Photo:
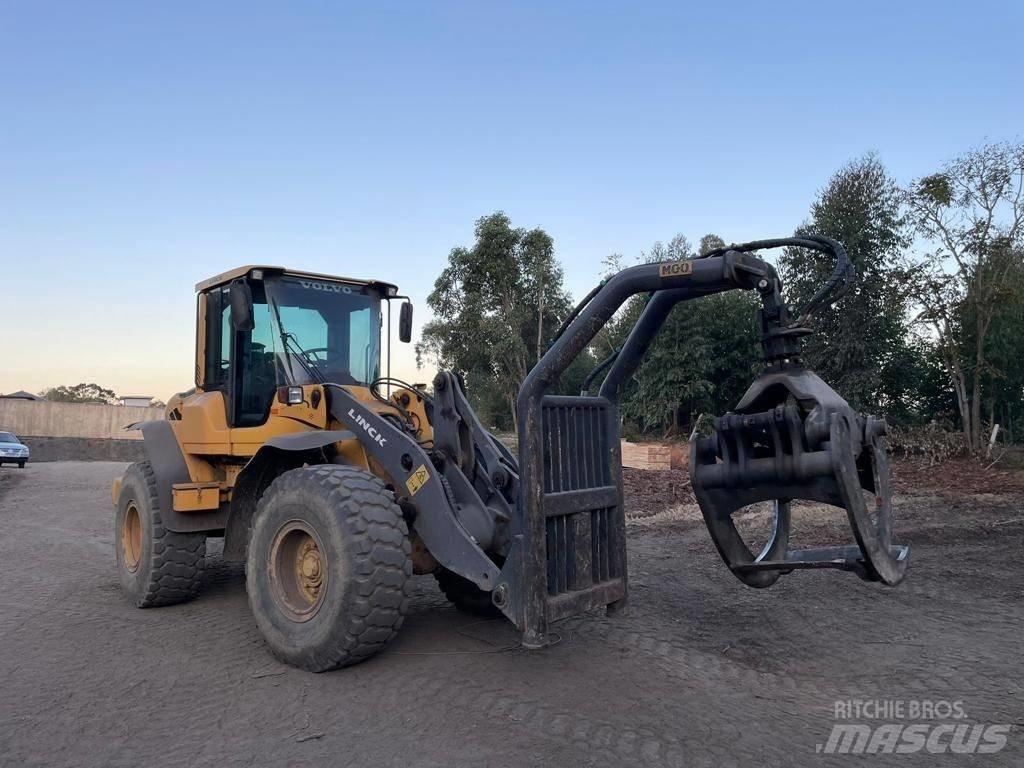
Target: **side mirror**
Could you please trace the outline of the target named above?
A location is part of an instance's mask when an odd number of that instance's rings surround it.
[[[229,296],[231,315],[231,324],[236,331],[252,331],[254,327],[253,304],[251,289],[248,283],[243,280],[236,280],[229,285]]]
[[[399,340],[404,343],[410,343],[412,336],[413,306],[410,301],[406,301],[400,306],[399,325]]]

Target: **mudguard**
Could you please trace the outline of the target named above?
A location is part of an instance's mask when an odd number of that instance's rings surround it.
[[[282,470],[282,466],[288,469],[301,467],[311,453],[336,443],[354,439],[355,435],[347,430],[313,430],[304,432],[278,436],[266,441],[240,472],[233,488],[230,515],[225,526],[224,559],[230,561],[244,561],[251,523],[260,496],[265,488]]]
[[[148,421],[135,424],[129,428],[142,432],[146,454],[156,479],[161,518],[165,527],[171,531],[183,533],[223,529],[228,516],[225,510],[184,514],[173,510],[172,485],[192,482],[181,448],[174,434],[171,423],[167,421]]]

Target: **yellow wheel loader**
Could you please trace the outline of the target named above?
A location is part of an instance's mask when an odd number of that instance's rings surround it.
[[[399,338],[410,341],[413,307],[394,285],[263,266],[242,267],[198,284],[195,390],[172,398],[164,421],[141,423],[147,461],[131,465],[113,487],[117,568],[125,596],[139,608],[190,600],[200,588],[208,537],[224,537],[223,559],[245,562],[248,598],[257,624],[275,656],[302,669],[322,671],[359,662],[383,648],[403,624],[410,576],[432,572],[445,595],[462,610],[505,617],[518,628],[528,649],[546,645],[551,622],[592,609],[620,610],[628,601],[618,404],[624,388],[674,304],[733,289],[758,291],[765,367],[733,412],[715,420],[713,436],[694,439],[690,464],[693,486],[712,538],[729,569],[750,587],[767,587],[784,574],[804,568],[836,568],[893,586],[904,577],[908,550],[892,543],[890,477],[883,442],[885,422],[858,414],[799,360],[803,319],[830,306],[856,276],[840,243],[810,235],[729,246],[697,259],[634,266],[601,283],[573,311],[518,392],[518,455],[491,435],[472,411],[461,376],[445,371],[435,377],[431,391],[380,375],[382,327],[391,330],[391,303],[399,302]],[[648,293],[648,304],[619,352],[599,368],[604,377],[597,394],[551,395],[560,375],[629,296]],[[833,275],[801,313],[784,301],[777,273],[755,252],[782,246],[805,247],[836,259]],[[850,545],[798,550],[789,546],[791,501],[809,499],[846,510],[854,540]],[[735,511],[760,502],[774,503],[773,535],[760,552],[751,551],[732,522]]]

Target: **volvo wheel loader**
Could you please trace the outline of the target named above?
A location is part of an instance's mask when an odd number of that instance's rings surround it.
[[[393,285],[264,266],[242,267],[198,284],[195,389],[169,401],[166,421],[140,423],[147,460],[130,466],[113,488],[117,568],[126,597],[137,607],[168,605],[192,598],[200,587],[208,537],[223,537],[223,559],[245,562],[248,597],[255,619],[271,651],[283,661],[314,672],[353,664],[381,650],[400,628],[407,605],[407,584],[412,574],[433,573],[446,596],[462,610],[503,615],[520,630],[525,648],[545,646],[551,622],[597,608],[613,613],[627,604],[627,577],[618,406],[624,387],[675,304],[730,290],[757,291],[764,367],[734,411],[715,420],[712,435],[691,441],[691,482],[713,541],[732,574],[751,587],[768,587],[782,575],[805,568],[836,568],[892,586],[904,577],[908,552],[892,542],[890,476],[883,442],[885,421],[858,414],[800,361],[805,318],[828,309],[856,277],[841,243],[812,236],[733,245],[695,259],[633,266],[596,287],[570,315],[517,394],[518,452],[514,455],[476,418],[458,374],[438,372],[431,391],[380,375],[382,326],[390,330],[390,304],[399,301],[399,339],[410,340],[412,306]],[[604,376],[597,394],[552,395],[560,376],[625,301],[638,292],[650,297],[620,351],[599,368]],[[786,304],[778,274],[756,252],[784,246],[808,248],[836,259],[835,271],[806,307]],[[854,540],[847,545],[795,550],[789,539],[793,500],[809,500],[846,510]],[[774,526],[768,543],[755,553],[736,528],[734,512],[761,501],[774,504]]]

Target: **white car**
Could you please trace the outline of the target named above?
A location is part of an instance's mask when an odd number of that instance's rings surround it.
[[[20,442],[16,436],[8,432],[0,432],[0,465],[7,463],[13,464],[16,463],[20,468],[24,468],[29,458],[29,448]]]

